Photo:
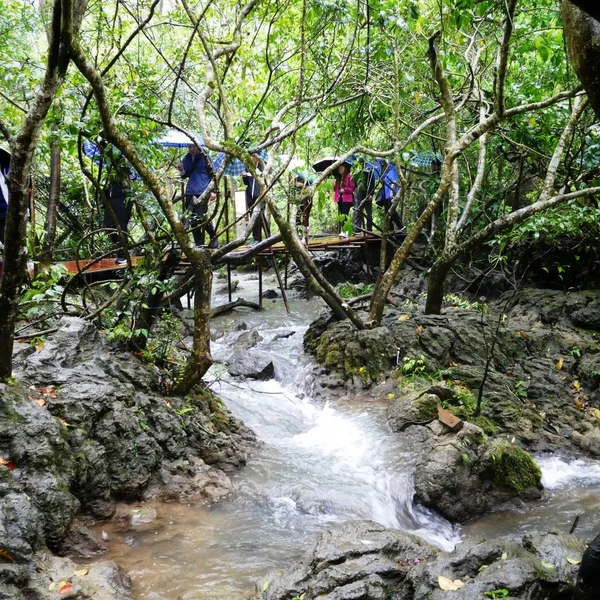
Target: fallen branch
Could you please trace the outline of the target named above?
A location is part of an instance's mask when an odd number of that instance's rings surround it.
[[[239,298],[234,301],[229,303],[212,308],[210,312],[210,318],[221,315],[234,309],[238,307],[246,307],[251,308],[257,310],[261,310],[259,304],[252,302],[246,300],[242,298]]]

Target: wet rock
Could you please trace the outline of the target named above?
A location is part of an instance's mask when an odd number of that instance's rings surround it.
[[[84,560],[104,554],[107,550],[106,544],[96,536],[94,532],[77,520],[71,526],[65,537],[56,545],[51,549],[59,556],[66,556],[78,560]]]
[[[276,290],[271,289],[267,289],[269,290],[265,290],[262,294],[262,298],[265,299],[275,299],[279,297],[279,295]]]
[[[267,380],[274,377],[274,365],[270,356],[266,353],[257,351],[250,353],[235,352],[233,362],[229,368],[229,372],[232,376],[249,378],[263,380]]]
[[[127,531],[131,530],[136,531],[152,531],[157,530],[160,526],[157,522],[159,515],[157,509],[151,505],[143,504],[136,505],[120,504],[117,508],[114,517],[120,524],[119,528]]]
[[[256,330],[251,330],[243,333],[238,336],[234,343],[235,350],[247,350],[255,346],[264,339]]]
[[[306,350],[315,354],[326,373],[318,378],[320,387],[335,389],[340,383],[350,390],[380,386],[373,391],[380,396],[386,386],[385,397],[401,398],[401,388],[409,385],[420,392],[426,390],[432,380],[442,380],[441,384],[454,389],[448,397],[439,397],[443,407],[462,419],[471,419],[489,435],[506,435],[531,450],[550,451],[565,447],[597,456],[600,421],[592,414],[600,399],[600,345],[592,332],[574,328],[575,324],[593,328],[600,292],[586,292],[566,294],[537,290],[525,290],[516,302],[512,297],[501,299],[500,304],[508,313],[508,319],[499,321],[498,314],[482,314],[476,310],[448,307],[443,315],[426,315],[388,307],[381,327],[357,332],[347,321],[335,323],[330,313],[324,314],[308,328],[304,340]],[[407,421],[422,420],[419,411],[396,405]],[[482,397],[481,415],[473,417],[475,404],[481,390]],[[506,309],[507,299],[514,303]],[[493,355],[488,356],[495,340]]]
[[[231,281],[231,286],[227,285],[228,284],[216,288],[215,292],[219,294],[224,294],[229,293],[230,289],[232,294],[234,292],[238,289],[240,281],[236,279],[235,279]]]
[[[286,339],[294,335],[296,332],[292,330],[288,331],[281,332],[275,335],[272,340],[273,341],[280,339]]]
[[[208,465],[201,459],[192,456],[188,458],[168,463],[163,463],[154,483],[150,485],[143,495],[146,500],[161,500],[166,501],[189,497],[202,496],[212,503],[219,501],[229,495],[233,488],[231,481],[223,472]]]
[[[345,600],[352,598],[384,598],[384,595],[373,595],[369,592],[381,594],[385,588],[392,588],[401,584],[408,571],[408,564],[434,556],[438,553],[433,547],[413,535],[395,530],[389,530],[371,522],[350,522],[335,527],[319,536],[314,547],[298,564],[274,577],[269,576],[257,586],[260,591],[254,598],[264,600],[284,600],[305,594],[305,599],[322,598]]]
[[[409,426],[405,432],[416,455],[416,464],[414,472],[415,501],[438,512],[451,521],[464,523],[474,518],[510,505],[518,506],[524,501],[538,500],[541,496],[541,471],[527,452],[505,441],[497,440],[490,441],[479,427],[467,422],[458,433],[453,433],[435,420],[430,426],[424,427]]]
[[[270,575],[258,584],[254,600],[288,600],[292,598],[339,600],[385,600],[389,599],[416,600],[446,600],[450,597],[462,600],[479,600],[492,590],[507,589],[510,597],[526,600],[557,600],[570,597],[577,568],[570,562],[576,562],[583,551],[583,544],[572,536],[553,534],[525,538],[522,544],[512,540],[502,540],[463,542],[454,553],[439,552],[427,543],[405,532],[389,530],[370,522],[349,522],[335,527],[318,538],[314,547],[299,561],[281,573]],[[440,589],[439,576],[460,582],[463,587],[457,591],[450,592]]]
[[[207,389],[198,386],[184,398],[162,396],[158,391],[158,371],[127,354],[116,354],[108,350],[103,337],[90,324],[78,319],[64,318],[58,332],[31,352],[19,352],[23,359],[17,366],[18,384],[9,386],[0,383],[0,456],[9,463],[0,466],[0,547],[15,560],[14,568],[7,576],[19,590],[28,583],[37,552],[46,546],[59,553],[85,557],[101,552],[104,548],[82,524],[74,522],[80,512],[98,518],[108,518],[113,514],[116,499],[138,500],[147,492],[150,496],[170,498],[203,495],[212,502],[231,492],[231,481],[220,469],[233,470],[243,465],[255,438],[252,432],[229,414],[223,403]]]

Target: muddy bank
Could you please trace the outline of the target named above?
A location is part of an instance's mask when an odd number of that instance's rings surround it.
[[[213,503],[228,495],[233,487],[227,474],[244,464],[254,441],[254,434],[239,421],[232,417],[220,400],[206,388],[199,388],[184,398],[163,396],[160,391],[160,372],[130,355],[110,352],[102,335],[90,324],[75,318],[64,318],[59,331],[39,346],[17,345],[15,383],[0,386],[0,559],[0,582],[6,583],[7,598],[30,597],[41,578],[76,585],[69,562],[42,554],[46,547],[56,554],[77,556],[80,560],[101,554],[104,546],[85,526],[87,519],[105,519],[113,516],[116,500],[173,499],[194,495]],[[81,598],[121,598],[127,585],[111,589],[110,581],[115,580],[116,567],[100,565],[80,577]],[[108,571],[104,596],[88,582],[97,569]]]

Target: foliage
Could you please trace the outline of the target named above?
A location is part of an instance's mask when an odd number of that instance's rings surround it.
[[[56,264],[50,266],[47,270],[35,277],[22,296],[20,302],[20,316],[25,319],[32,319],[39,318],[46,315],[50,317],[55,315],[64,289],[62,282],[67,272],[66,268],[62,265]]]
[[[485,596],[493,600],[497,600],[502,598],[506,598],[510,596],[510,591],[505,588],[500,588],[484,592]]]
[[[341,298],[351,298],[371,293],[373,289],[373,284],[354,284],[347,282],[338,285],[336,289],[339,294]]]

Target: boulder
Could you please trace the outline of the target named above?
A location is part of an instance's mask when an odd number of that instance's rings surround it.
[[[232,376],[249,378],[263,380],[267,380],[273,378],[275,373],[273,361],[267,353],[263,352],[255,351],[251,353],[236,351],[234,355],[232,364],[229,368],[229,372]]]
[[[247,350],[255,346],[264,339],[255,329],[246,331],[239,335],[235,341],[234,346],[236,350]]]

